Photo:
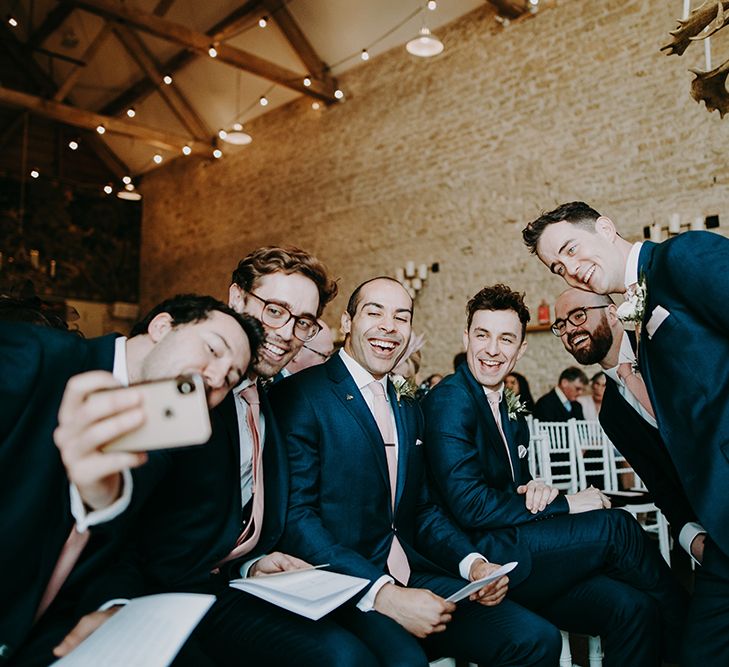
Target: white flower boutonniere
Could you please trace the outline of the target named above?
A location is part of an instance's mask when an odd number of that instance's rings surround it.
[[[390,378],[396,393],[398,405],[400,404],[402,398],[413,399],[416,397],[417,387],[411,379],[407,379],[400,375],[391,375]]]
[[[516,420],[520,414],[527,415],[528,411],[524,404],[521,401],[519,396],[509,389],[505,387],[504,392],[504,400],[506,401],[508,418],[512,420]]]
[[[647,289],[644,275],[642,274],[637,284],[627,290],[625,302],[618,307],[617,312],[617,316],[623,323],[628,322],[639,324],[642,322],[646,306]]]

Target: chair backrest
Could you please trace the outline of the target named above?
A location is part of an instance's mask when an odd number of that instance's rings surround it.
[[[590,420],[569,420],[571,442],[575,450],[578,475],[578,483],[580,491],[592,485],[604,490],[612,490],[614,479],[609,450],[612,446],[598,421]]]
[[[610,490],[622,490],[619,477],[623,476],[629,483],[624,485],[627,489],[647,490],[643,482],[626,459],[615,447],[611,445],[608,450],[608,456],[610,463],[611,485]]]
[[[540,443],[540,474],[547,484],[569,493],[576,493],[578,485],[578,481],[575,450],[571,443],[570,432],[570,422],[542,422],[534,419],[534,428],[536,435],[541,436]]]

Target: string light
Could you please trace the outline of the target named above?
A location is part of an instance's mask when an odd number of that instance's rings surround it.
[[[112,193],[113,191],[113,187],[110,185],[108,184],[104,186],[103,191],[108,195]]]
[[[72,150],[77,150],[79,146],[78,142],[75,140],[71,140],[68,145],[68,147]]]
[[[156,164],[160,164],[163,160],[163,158],[161,154],[156,154],[153,156],[153,160]]]
[[[122,180],[125,185],[130,184],[132,181],[131,177],[127,175],[123,177]]]
[[[192,150],[190,146],[188,145],[186,145],[182,147],[182,151],[183,155],[187,156],[191,154],[192,152]]]
[[[7,22],[10,26],[14,28],[18,26],[20,24],[19,23],[16,18],[12,15],[8,15],[7,18]]]
[[[129,192],[131,192],[135,190],[135,187],[133,183],[127,183],[125,186],[125,190]]]
[[[40,175],[38,171],[34,169],[30,172],[30,176],[35,179],[37,179],[39,176]]]
[[[436,0],[429,0],[427,3],[427,9],[431,11],[433,11],[437,8],[437,4]]]
[[[361,53],[361,60],[365,61],[369,60],[370,56],[367,50],[368,49],[363,49]]]
[[[264,28],[267,26],[268,18],[267,16],[263,16],[259,19],[258,24],[260,28]]]
[[[213,152],[213,154],[214,158],[219,159],[223,156],[223,154],[221,150],[216,148]]]
[[[262,96],[259,101],[260,105],[265,107],[266,106],[270,103],[269,102],[266,96]]]
[[[227,138],[227,134],[226,130],[222,129],[220,129],[218,133],[219,138],[225,140],[226,136]]]
[[[136,116],[136,112],[134,108],[135,107],[129,107],[131,108],[127,109],[126,113],[129,118],[133,118]]]
[[[97,133],[101,135],[103,135],[106,131],[106,127],[105,129],[104,125],[98,125],[96,129]]]
[[[216,58],[218,54],[217,50],[214,45],[211,45],[208,51],[209,56],[212,58]]]
[[[344,98],[344,94],[342,90],[341,89],[337,89],[334,93],[334,97],[338,100],[340,100]]]
[[[311,83],[311,79],[309,77],[305,77],[303,80],[303,85],[306,87],[310,87],[312,82]]]
[[[163,77],[163,82],[167,85],[171,85],[172,83],[172,77],[168,74]]]
[[[320,109],[321,106],[319,102],[318,101],[314,101],[311,105],[311,108],[316,111]]]

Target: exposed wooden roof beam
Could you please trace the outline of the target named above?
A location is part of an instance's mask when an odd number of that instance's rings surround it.
[[[32,113],[77,127],[92,130],[102,124],[107,131],[140,140],[159,149],[177,152],[185,145],[189,145],[195,153],[211,154],[211,144],[182,136],[148,127],[122,119],[103,115],[0,86],[0,104],[27,110]]]
[[[132,10],[122,5],[118,5],[110,0],[61,0],[112,20],[124,22],[148,33],[177,44],[206,57],[212,41],[208,35],[190,29],[182,25],[157,17],[152,14]],[[215,44],[217,51],[217,60],[246,71],[301,93],[329,102],[335,102],[334,90],[330,84],[312,77],[311,87],[304,86],[302,75],[254,55],[223,43]]]
[[[159,0],[152,13],[157,16],[165,16],[173,4],[175,0]]]
[[[500,15],[506,18],[513,19],[517,18],[526,12],[528,8],[527,6],[528,0],[488,0],[489,3],[495,7]]]
[[[307,68],[311,76],[326,81],[334,90],[337,86],[329,73],[329,67],[318,55],[311,44],[298,25],[286,6],[285,2],[281,0],[263,0],[263,3],[303,63]]]
[[[107,39],[111,32],[111,25],[107,22],[101,29],[89,45],[81,58],[82,61],[87,64],[92,60],[98,51]],[[53,100],[60,101],[65,99],[84,71],[84,66],[75,65],[53,96]]]
[[[212,42],[226,40],[239,32],[244,21],[247,22],[260,4],[260,0],[249,0],[215,25],[206,33]],[[142,101],[158,88],[158,82],[145,77],[134,84],[101,109],[101,113],[109,115],[116,115],[125,109]],[[172,76],[198,57],[197,53],[182,49],[159,68],[164,72]]]
[[[69,5],[59,5],[52,8],[38,27],[30,36],[27,43],[29,47],[33,48],[42,44],[52,33],[56,31],[73,11],[73,7]]]
[[[187,99],[180,91],[178,87],[165,85],[162,81],[164,74],[159,68],[159,64],[138,35],[126,25],[116,24],[113,30],[129,54],[137,63],[149,79],[157,82],[158,92],[169,108],[192,135],[198,139],[202,139],[212,136],[212,132]]]

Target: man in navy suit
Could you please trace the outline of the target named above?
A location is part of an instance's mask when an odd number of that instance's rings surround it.
[[[554,305],[555,321],[552,327],[554,333],[559,335],[564,347],[581,364],[600,364],[608,378],[599,417],[600,423],[611,442],[616,446],[645,483],[655,502],[668,520],[675,538],[690,556],[701,562],[706,534],[689,503],[675,467],[657,428],[655,417],[645,409],[626,385],[619,371],[620,352],[625,356],[634,354],[631,339],[617,315],[617,307],[609,296],[571,287],[559,295]]]
[[[528,468],[529,429],[514,396],[504,390],[503,381],[526,350],[525,330],[530,315],[521,295],[502,284],[481,289],[467,304],[467,328],[463,336],[467,362],[440,383],[424,400],[426,454],[435,487],[455,520],[482,552],[499,561],[519,560],[521,567],[513,575],[510,597],[566,630],[602,636],[606,665],[659,665],[663,642],[668,657],[678,654],[675,642],[667,641],[681,629],[685,599],[664,563],[633,517],[619,510],[601,509],[610,505],[601,492],[593,488],[568,496],[558,495],[557,490],[531,478]]]
[[[145,416],[139,393],[98,391],[132,383],[197,371],[203,376],[210,406],[216,405],[243,374],[250,352],[240,316],[213,298],[184,295],[167,300],[151,311],[137,335],[128,338],[112,335],[90,340],[35,325],[3,322],[0,343],[0,457],[2,508],[0,530],[5,537],[4,566],[0,575],[0,663],[9,658],[17,664],[49,664],[53,647],[87,608],[83,596],[118,549],[118,531],[135,484],[127,469],[143,464],[146,454],[101,453],[101,445],[140,426]]]
[[[387,377],[406,347],[411,334],[412,300],[399,282],[383,277],[365,282],[353,292],[341,321],[346,338],[343,350],[325,364],[304,370],[274,387],[271,398],[289,453],[291,473],[291,497],[284,543],[291,552],[311,562],[329,564],[332,570],[365,578],[371,583],[358,601],[335,612],[332,617],[355,634],[382,665],[428,665],[426,654],[450,656],[491,665],[556,665],[561,643],[555,627],[514,603],[502,600],[508,585],[503,577],[456,606],[444,600],[470,580],[481,578],[498,567],[484,559],[427,496],[422,441],[422,416],[415,400],[399,395]]]
[[[638,373],[626,374],[626,383],[634,386],[636,392],[645,393],[669,454],[677,470],[691,506],[707,532],[701,568],[697,570],[682,665],[729,663],[729,505],[724,498],[729,480],[729,451],[726,434],[729,427],[729,315],[725,306],[729,285],[729,239],[708,232],[687,232],[659,244],[648,242],[631,244],[619,235],[613,222],[581,201],[563,205],[531,222],[523,231],[525,243],[552,272],[562,276],[569,285],[601,294],[617,293],[626,295],[625,317],[636,322]]]
[[[573,419],[583,420],[584,416],[581,404],[577,400],[582,394],[589,380],[581,369],[574,367],[569,367],[560,374],[557,385],[543,396],[539,398],[534,407],[534,417],[541,421],[558,422]]]

